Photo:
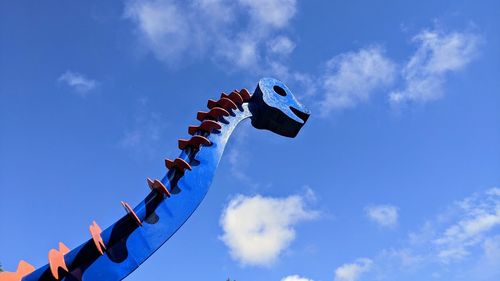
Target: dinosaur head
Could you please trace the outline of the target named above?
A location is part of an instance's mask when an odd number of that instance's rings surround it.
[[[310,114],[309,110],[299,103],[285,84],[280,81],[273,78],[262,78],[259,82],[255,91],[249,103],[249,108],[252,113],[252,124],[255,128],[262,129],[266,129],[283,136],[290,137],[295,137],[306,122]]]

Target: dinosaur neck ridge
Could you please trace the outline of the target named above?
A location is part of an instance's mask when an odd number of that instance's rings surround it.
[[[178,146],[182,151],[181,155],[174,160],[165,159],[165,164],[168,170],[167,174],[161,181],[167,190],[169,186],[174,193],[179,192],[176,189],[178,180],[183,176],[186,170],[192,170],[193,166],[204,165],[195,158],[201,147],[214,145],[218,147],[219,153],[217,158],[217,165],[221,157],[226,144],[235,127],[243,120],[251,116],[248,106],[248,102],[251,97],[250,93],[245,88],[240,91],[235,90],[228,94],[222,93],[218,101],[210,99],[207,104],[209,111],[205,112],[201,111],[197,112],[197,119],[202,123],[197,126],[189,126],[188,133],[193,136],[189,140],[181,139],[178,142]],[[151,185],[152,181],[148,179],[149,186],[155,189],[155,184]],[[221,136],[208,139],[215,134]]]
[[[229,94],[222,93],[219,100],[208,100],[208,112],[199,111],[196,116],[200,123],[196,126],[189,126],[188,133],[192,136],[188,139],[179,139],[178,144],[181,154],[174,160],[165,159],[165,163],[167,170],[166,175],[160,180],[146,179],[151,191],[134,209],[126,202],[121,202],[127,214],[103,231],[95,221],[90,226],[91,239],[71,251],[61,242],[59,250],[50,250],[49,255],[49,263],[36,270],[23,261],[18,272],[0,273],[0,281],[37,280],[121,280],[132,272],[176,232],[195,210],[204,198],[212,181],[216,169],[228,140],[235,128],[241,121],[252,116],[248,106],[251,96],[247,89],[233,91]]]

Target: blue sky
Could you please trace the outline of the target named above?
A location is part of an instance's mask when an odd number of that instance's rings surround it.
[[[127,280],[226,280],[227,276],[239,280],[323,281],[402,280],[498,280],[500,276],[500,147],[499,108],[500,68],[500,4],[495,1],[390,1],[200,0],[194,1],[152,0],[140,1],[0,1],[0,260],[4,268],[13,271],[21,258],[38,267],[46,263],[47,252],[61,241],[72,248],[89,238],[88,226],[95,219],[103,228],[124,214],[119,200],[137,204],[147,193],[146,177],[157,178],[164,174],[163,158],[177,156],[177,139],[187,135],[187,125],[194,124],[196,111],[204,109],[207,98],[217,98],[220,92],[245,87],[253,90],[260,76],[272,76],[284,81],[313,114],[296,139],[286,139],[244,124],[230,141],[209,193],[193,216],[174,237]]]

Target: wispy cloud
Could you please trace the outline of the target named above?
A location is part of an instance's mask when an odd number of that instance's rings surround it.
[[[393,226],[397,224],[399,215],[398,208],[392,205],[377,205],[373,206],[369,206],[365,208],[365,212],[368,218],[381,226],[388,227]]]
[[[500,260],[500,235],[496,235],[496,236],[486,238],[484,241],[483,245],[483,249],[485,254],[485,257],[489,260],[496,261]]]
[[[240,5],[245,9],[248,8],[251,16],[252,21],[257,25],[263,28],[273,27],[276,28],[282,28],[286,26],[289,22],[291,18],[295,15],[296,11],[296,0],[239,0]]]
[[[419,230],[409,234],[407,241],[398,243],[398,247],[383,249],[366,264],[375,266],[367,268],[372,270],[367,280],[396,280],[413,279],[418,275],[422,280],[440,276],[444,280],[454,280],[459,276],[461,280],[497,280],[500,276],[500,269],[497,264],[500,257],[500,188],[492,188],[483,192],[477,193],[453,203],[449,208],[424,224]],[[348,278],[351,272],[358,272],[355,263],[344,267],[340,267]],[[356,280],[356,279],[338,279],[342,280]]]
[[[129,0],[125,6],[124,17],[135,24],[135,31],[141,44],[158,59],[174,67],[189,60],[210,60],[228,71],[241,70],[256,76],[276,76],[299,88],[305,95],[319,97],[318,107],[322,116],[327,117],[330,113],[353,107],[369,101],[373,95],[387,93],[389,101],[393,106],[410,102],[427,102],[439,99],[444,95],[444,85],[448,74],[465,68],[476,57],[481,40],[480,36],[471,31],[461,31],[447,32],[437,29],[426,29],[413,36],[413,42],[418,45],[416,51],[405,61],[395,62],[380,45],[370,45],[355,51],[351,51],[336,55],[325,63],[324,71],[318,75],[299,71],[290,66],[288,61],[297,46],[288,33],[289,27],[297,12],[297,0],[260,0],[256,1],[244,0],[191,0],[187,1],[171,0]]]
[[[361,258],[352,263],[343,264],[335,270],[335,281],[355,281],[359,279],[363,273],[370,271],[373,263],[372,259],[365,258]]]
[[[393,104],[397,104],[405,102],[426,102],[435,100],[441,98],[444,94],[443,86],[446,80],[446,74],[458,71],[464,68],[474,59],[477,54],[480,37],[472,32],[454,32],[448,33],[438,30],[424,30],[415,36],[412,41],[418,44],[418,49],[410,59],[402,70],[402,75],[405,85],[403,89],[392,91],[389,95],[389,99]]]
[[[229,247],[231,256],[243,264],[253,265],[268,266],[274,263],[282,252],[286,249],[295,238],[296,233],[294,227],[298,222],[313,219],[318,217],[319,213],[307,208],[303,198],[299,196],[293,196],[282,198],[265,197],[258,195],[249,197],[249,196],[238,195],[231,200],[225,209],[221,217],[220,222],[224,232],[221,238],[224,243]]]
[[[301,277],[298,275],[290,275],[292,276],[288,276],[281,279],[281,281],[313,281],[312,279],[308,279],[308,278]]]
[[[227,67],[238,67],[255,69],[269,54],[278,52],[289,53],[293,50],[293,42],[282,33],[296,13],[296,0],[262,0],[258,1],[240,0],[236,1],[224,0],[195,0],[187,1],[165,0],[155,0],[139,1],[133,0],[127,2],[124,15],[136,24],[136,31],[140,40],[157,58],[170,64],[175,64],[188,58],[208,58],[213,59]],[[269,47],[266,45],[275,37],[282,38]]]
[[[152,157],[154,156],[158,147],[160,138],[164,133],[166,124],[162,117],[161,113],[149,110],[149,101],[145,98],[138,100],[136,112],[134,114],[129,126],[124,131],[122,137],[118,140],[118,145],[122,148],[126,149],[143,156]]]
[[[65,71],[58,79],[58,83],[63,83],[75,90],[75,91],[83,96],[84,96],[90,91],[94,90],[97,86],[98,85],[97,81],[90,79],[79,73],[70,71]]]
[[[460,260],[466,257],[471,252],[468,250],[479,244],[484,243],[488,232],[495,228],[500,226],[500,189],[494,188],[489,190],[486,194],[481,195],[477,194],[456,203],[454,207],[454,212],[459,214],[459,220],[446,228],[443,233],[438,236],[433,242],[438,248],[437,255],[440,260],[444,262],[449,262],[455,260]]]
[[[345,108],[353,107],[359,103],[368,101],[371,95],[377,90],[392,83],[395,77],[396,66],[385,54],[384,50],[380,47],[375,46],[362,49],[356,52],[350,52],[338,55],[327,62],[327,67],[326,72],[322,79],[323,95],[321,105],[321,114],[326,115],[332,111]]]
[[[285,36],[280,36],[270,41],[268,46],[270,51],[270,53],[278,55],[284,55],[284,56],[288,55],[292,53],[296,46],[296,44],[289,38]]]
[[[428,102],[436,100],[444,96],[444,85],[448,74],[462,70],[474,60],[479,52],[478,48],[482,40],[480,36],[470,31],[456,31],[447,33],[436,29],[422,31],[413,37],[413,42],[417,44],[418,48],[407,60],[400,63],[390,58],[380,46],[371,46],[337,55],[327,62],[325,71],[317,81],[308,80],[307,87],[321,89],[319,109],[322,116],[327,117],[333,112],[348,108],[353,108],[361,103],[369,101],[372,96],[389,92],[388,97],[390,104],[397,105],[409,102]],[[277,64],[281,73],[290,74],[288,68]],[[402,89],[397,89],[396,85],[403,84]],[[285,75],[285,77],[293,77],[293,75]],[[307,78],[312,76],[306,75],[301,75]]]

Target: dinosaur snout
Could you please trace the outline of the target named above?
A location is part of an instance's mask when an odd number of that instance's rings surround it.
[[[259,129],[266,129],[283,136],[291,137],[295,137],[310,116],[310,112],[301,104],[297,100],[293,94],[283,82],[273,78],[262,78],[259,82],[249,104],[249,108],[252,113],[252,122],[253,126]]]

